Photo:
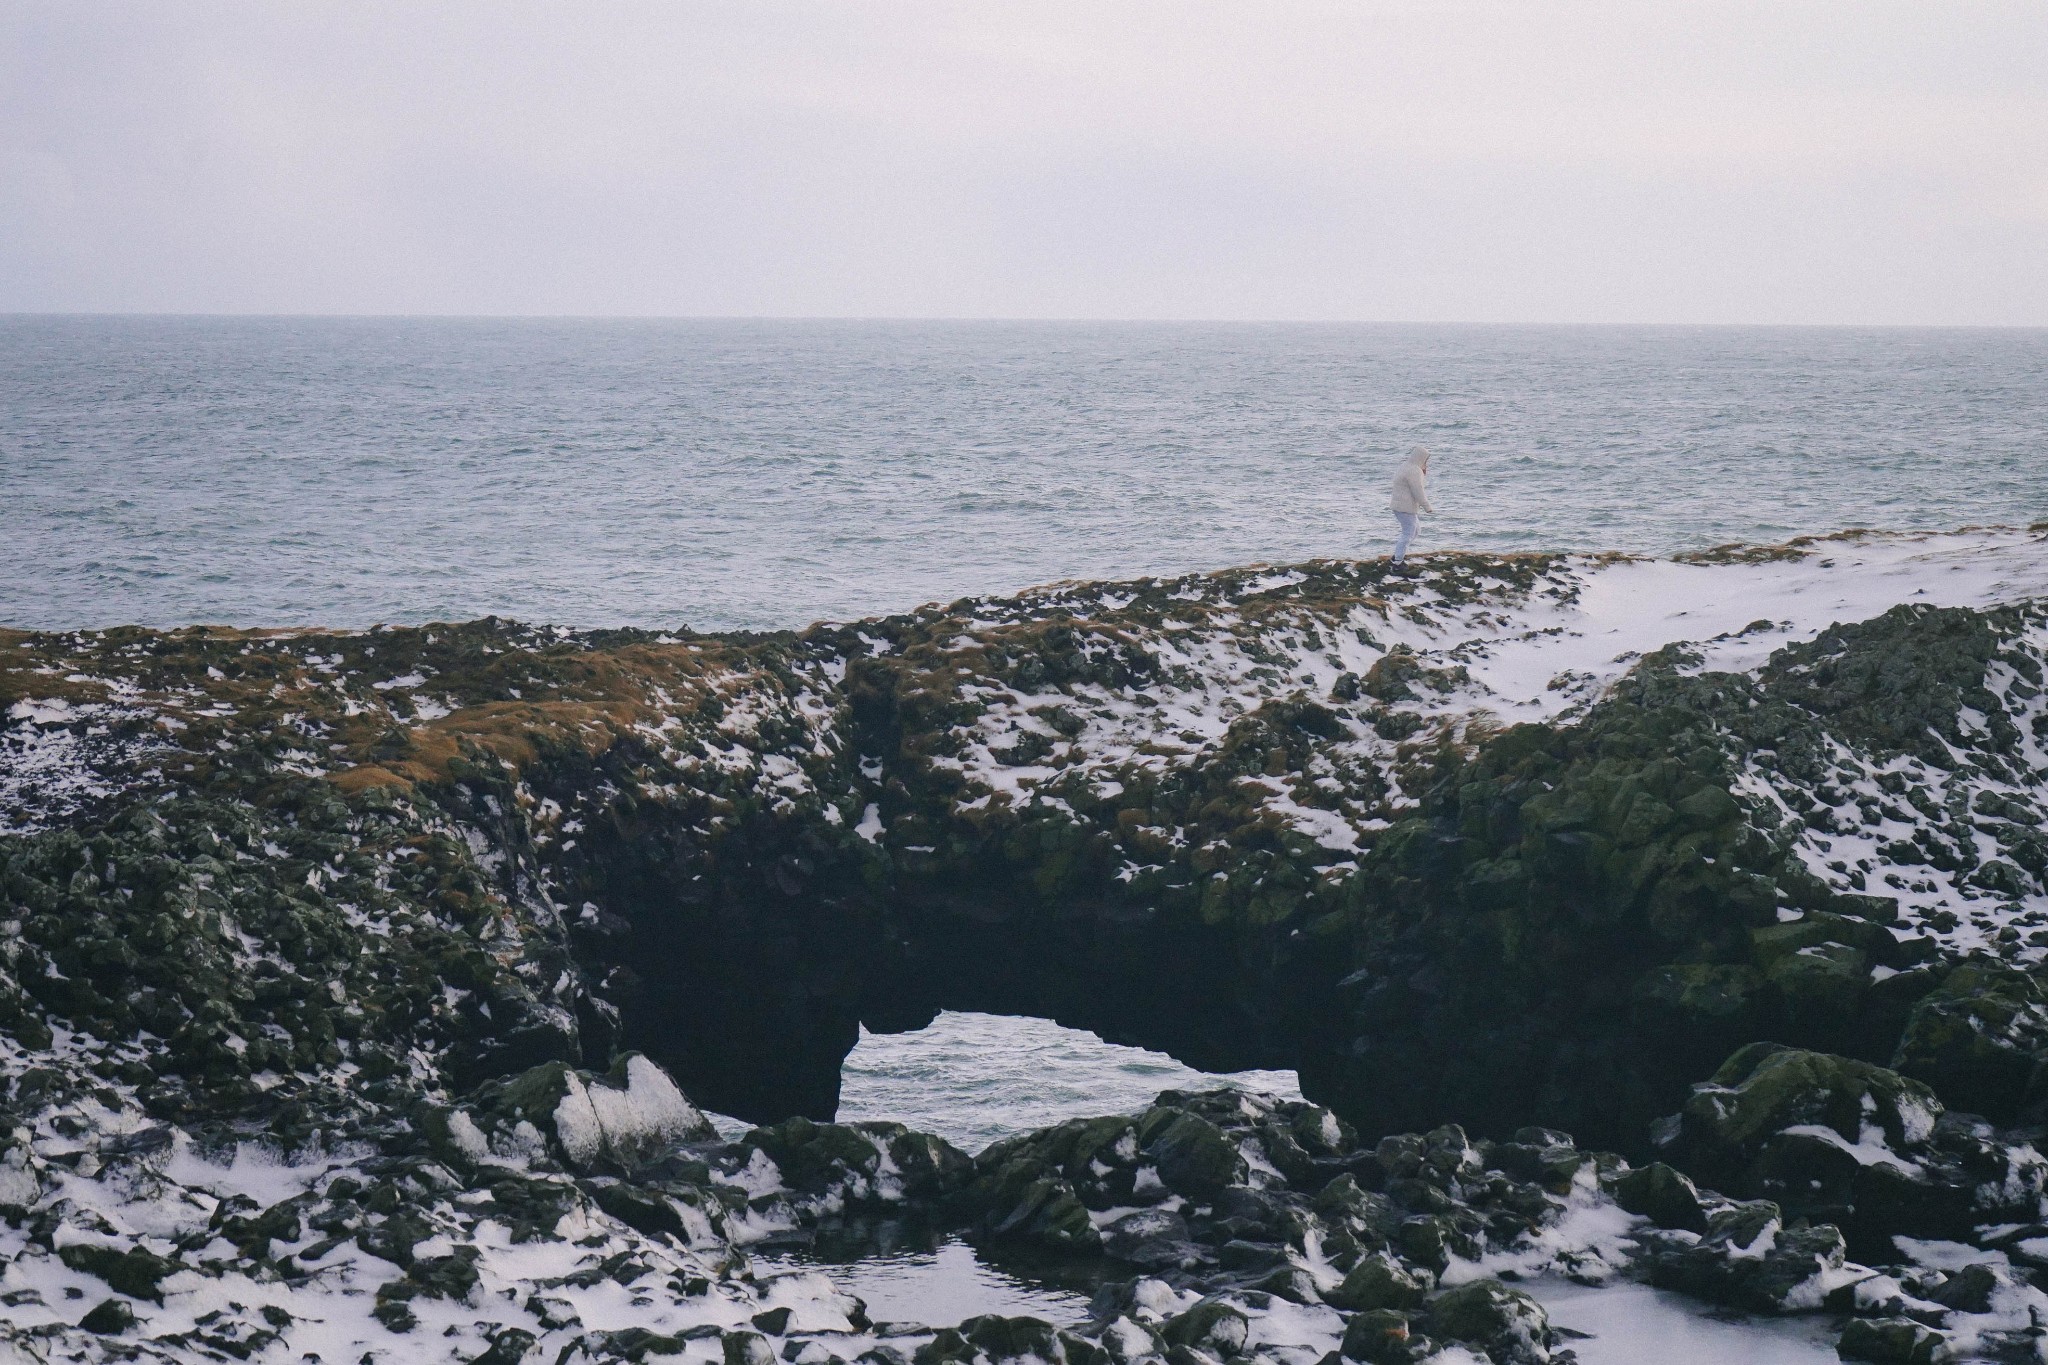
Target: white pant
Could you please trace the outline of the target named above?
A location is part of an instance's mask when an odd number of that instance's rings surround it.
[[[1393,562],[1398,565],[1403,562],[1408,547],[1418,528],[1416,513],[1395,511],[1394,515],[1399,525],[1399,530],[1393,554]]]

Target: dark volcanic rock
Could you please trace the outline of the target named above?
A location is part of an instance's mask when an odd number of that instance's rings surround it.
[[[1676,1161],[1725,1191],[1776,1200],[1790,1217],[1822,1219],[1845,1228],[1862,1255],[1883,1255],[1893,1234],[1967,1240],[1977,1225],[2032,1221],[2048,1188],[2048,1163],[2030,1143],[2000,1142],[1984,1124],[1947,1113],[1928,1087],[1882,1067],[1834,1056],[1758,1044],[1740,1051],[1694,1094],[1667,1133],[1666,1149]]]
[[[564,1363],[658,1356],[718,1322],[724,1351],[778,1358],[803,1333],[865,1331],[860,1306],[815,1285],[773,1305],[745,1252],[900,1222],[1055,1259],[1108,1295],[1101,1330],[1024,1353],[1220,1351],[1165,1339],[1169,1322],[1312,1309],[1335,1348],[1348,1313],[1415,1314],[1409,1342],[1377,1318],[1371,1351],[1420,1351],[1466,1319],[1431,1305],[1513,1301],[1459,1284],[1503,1254],[1598,1279],[1629,1264],[1721,1297],[1785,1308],[1858,1290],[1887,1313],[1996,1343],[2031,1285],[1865,1272],[1841,1255],[1892,1258],[1892,1234],[1971,1243],[2031,1273],[2043,1180],[2025,1124],[2046,1118],[2048,794],[2042,607],[1902,608],[1806,640],[1772,623],[1557,679],[1541,705],[1489,690],[1486,662],[1581,628],[1598,557],[1436,556],[1412,578],[1342,562],[1040,590],[790,636],[541,631],[501,621],[359,631],[0,633],[0,1262],[101,1279],[150,1333],[204,1283],[228,1305],[164,1349],[238,1356],[293,1352],[311,1320],[280,1305],[347,1284],[319,1309],[378,1352],[433,1338],[476,1356],[532,1349]],[[968,1157],[891,1124],[833,1125],[840,1062],[862,1029],[913,1029],[944,1007],[1040,1014],[1215,1068],[1296,1066],[1315,1105],[1167,1094],[1145,1114],[1065,1124]],[[1879,536],[1735,557],[1815,578],[1836,554],[1893,553]],[[608,1284],[651,1316],[630,1332],[584,1331],[580,1303]],[[80,1359],[112,1348],[50,1305],[8,1307]],[[722,1143],[686,1096],[764,1127]],[[1631,1251],[1604,1189],[1657,1223]],[[1560,1129],[1674,1169],[1588,1157]],[[161,1211],[161,1235],[116,1215],[131,1197]],[[2040,539],[1999,532],[1980,552],[2034,553]],[[1659,1146],[1649,1121],[1684,1110]]]

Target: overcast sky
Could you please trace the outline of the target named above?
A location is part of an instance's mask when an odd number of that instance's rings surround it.
[[[1972,4],[1920,0],[1457,3],[1453,0],[1014,3],[507,3],[202,3],[9,0],[0,9],[0,310],[2048,324],[2048,0]]]

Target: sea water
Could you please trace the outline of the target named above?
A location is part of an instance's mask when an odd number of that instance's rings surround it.
[[[1387,475],[1411,445],[1431,447],[1434,502],[1419,548],[1672,550],[1860,526],[1921,528],[2048,519],[2048,330],[1439,327],[1334,325],[0,317],[0,626],[369,624],[498,615],[575,625],[789,628],[1069,577],[1112,577],[1388,550]]]

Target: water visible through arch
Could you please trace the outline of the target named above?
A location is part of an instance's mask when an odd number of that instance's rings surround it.
[[[1002,1138],[1066,1120],[1142,1110],[1161,1089],[1203,1090],[1227,1084],[1295,1100],[1301,1097],[1293,1071],[1201,1072],[1161,1052],[1107,1043],[1094,1034],[1038,1018],[944,1011],[926,1028],[899,1034],[864,1033],[843,1064],[840,1121],[891,1119],[940,1136],[971,1154]]]
[[[864,1033],[842,1068],[841,1121],[892,1120],[939,1135],[970,1153],[1006,1137],[1068,1119],[1141,1110],[1159,1090],[1232,1086],[1299,1099],[1292,1071],[1200,1072],[1161,1052],[1106,1043],[1093,1033],[1063,1027],[1042,1018],[944,1011],[926,1028],[899,1034]],[[1834,1359],[1832,1318],[1759,1322],[1632,1283],[1595,1290],[1549,1280],[1525,1284],[1564,1326],[1588,1334],[1571,1342],[1584,1365],[1632,1365],[1657,1348],[1675,1365],[1705,1365],[1738,1358],[1764,1365],[1824,1365]],[[828,1244],[772,1260],[823,1270],[840,1289],[859,1295],[877,1320],[908,1319],[946,1326],[978,1314],[1030,1315],[1068,1326],[1086,1318],[1089,1298],[1071,1287],[1036,1277],[1024,1268],[990,1259],[956,1236],[918,1237],[909,1230],[902,1243],[836,1252]],[[727,1132],[745,1128],[739,1120],[721,1120]]]
[[[839,1122],[890,1120],[938,1135],[970,1154],[1006,1137],[1072,1119],[1141,1111],[1161,1089],[1195,1090],[1231,1085],[1288,1098],[1301,1097],[1292,1071],[1201,1072],[1162,1052],[1108,1043],[1094,1033],[1064,1027],[1046,1019],[948,1010],[921,1029],[900,1033],[863,1033],[842,1065]],[[956,1236],[921,1237],[906,1227],[901,1244],[836,1252],[828,1243],[779,1260],[822,1268],[841,1289],[860,1296],[876,1319],[907,1318],[942,1326],[982,1313],[1035,1316],[1070,1326],[1086,1317],[1088,1296],[1007,1265],[992,1262]],[[741,1120],[719,1120],[728,1133],[745,1128]]]

